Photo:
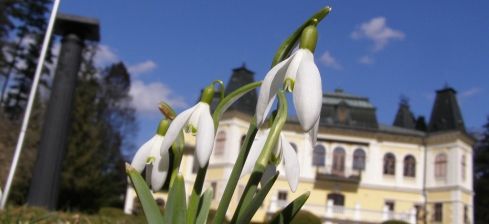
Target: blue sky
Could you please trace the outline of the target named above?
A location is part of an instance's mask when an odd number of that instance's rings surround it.
[[[166,101],[180,112],[196,103],[201,90],[217,78],[227,83],[234,68],[240,67],[245,62],[247,68],[255,72],[255,80],[262,80],[270,68],[270,64],[275,51],[282,41],[311,15],[324,6],[332,6],[332,12],[318,25],[319,39],[314,57],[322,77],[323,91],[330,92],[339,87],[348,93],[368,97],[371,103],[377,107],[377,117],[380,123],[392,125],[401,94],[410,98],[411,109],[416,116],[423,115],[429,120],[436,90],[442,89],[446,84],[455,89],[467,128],[479,128],[485,123],[489,114],[489,17],[489,1],[263,1],[147,1],[95,0],[71,1],[63,0],[58,12],[96,18],[100,20],[101,38],[97,63],[101,65],[119,61],[123,61],[131,72],[133,103],[137,109],[140,131],[135,140],[136,145],[140,145],[153,136],[161,116],[156,108],[158,101]]]

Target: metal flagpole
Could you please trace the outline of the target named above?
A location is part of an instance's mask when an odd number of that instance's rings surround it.
[[[39,81],[46,53],[49,45],[49,41],[51,36],[57,12],[59,6],[60,0],[55,0],[52,10],[48,26],[46,31],[42,48],[39,58],[29,97],[27,106],[19,136],[16,147],[14,156],[6,184],[4,190],[3,194],[1,195],[0,210],[4,209],[8,196],[12,182],[17,166],[18,161],[22,148],[23,143],[29,120]]]

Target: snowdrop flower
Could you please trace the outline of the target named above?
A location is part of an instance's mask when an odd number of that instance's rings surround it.
[[[281,133],[280,136],[272,152],[270,159],[269,164],[264,172],[261,181],[262,186],[275,174],[276,170],[276,166],[283,160],[285,168],[285,175],[292,192],[296,191],[298,185],[300,168],[298,157],[294,149]],[[251,147],[246,161],[241,174],[241,178],[247,174],[251,173],[260,154],[266,142],[268,134],[270,130],[267,130],[264,136],[257,138]]]
[[[301,37],[300,48],[290,57],[273,67],[266,75],[260,90],[256,111],[257,111],[257,126],[261,127],[265,120],[275,99],[281,85],[284,85],[284,90],[293,93],[293,101],[299,121],[304,131],[310,132],[311,138],[315,142],[317,130],[322,103],[322,84],[319,71],[314,61],[314,51],[317,39],[317,31],[315,26],[309,26],[304,29]]]
[[[133,159],[131,166],[134,167],[140,174],[146,167],[146,181],[151,187],[154,192],[160,190],[164,184],[167,176],[169,164],[169,154],[168,149],[170,147],[162,148],[162,143],[164,139],[165,133],[167,132],[170,122],[168,119],[163,119],[160,123],[158,127],[157,134],[147,142],[138,150]]]
[[[164,148],[169,148],[177,138],[179,133],[183,130],[188,133],[191,133],[196,136],[195,156],[199,162],[199,166],[202,168],[207,164],[213,148],[214,142],[214,135],[215,133],[213,120],[210,111],[210,107],[209,105],[214,95],[214,88],[212,85],[205,88],[202,94],[201,101],[191,108],[181,113],[175,118],[170,126],[163,142],[161,154],[164,155]]]

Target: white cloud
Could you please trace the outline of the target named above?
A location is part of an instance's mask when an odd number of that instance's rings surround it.
[[[461,93],[461,95],[462,97],[467,98],[478,93],[482,91],[482,89],[475,87],[473,88],[468,90]]]
[[[357,61],[362,64],[369,65],[373,64],[375,61],[375,59],[373,57],[369,56],[366,56],[368,55],[362,57]]]
[[[144,73],[150,72],[155,68],[157,67],[156,63],[151,60],[149,60],[135,65],[129,66],[128,69],[129,73],[135,77],[136,77]]]
[[[105,45],[98,45],[98,47],[97,52],[95,56],[94,61],[97,66],[103,66],[107,64],[108,63],[114,63],[118,61],[119,60],[117,56],[109,46]]]
[[[331,67],[335,69],[340,70],[342,68],[340,64],[337,62],[335,58],[333,58],[329,52],[330,51],[326,51],[322,56],[320,59],[320,61],[324,63],[327,67]]]
[[[364,23],[355,29],[351,35],[352,39],[360,39],[364,38],[374,41],[374,46],[373,51],[379,51],[383,49],[388,44],[390,40],[400,40],[404,39],[405,35],[402,31],[396,30],[390,29],[392,28],[387,27],[385,17],[378,17],[373,19],[366,23]]]
[[[131,88],[129,94],[133,97],[132,101],[133,105],[139,113],[144,113],[151,114],[160,113],[157,108],[160,101],[163,101],[167,103],[175,109],[188,107],[184,100],[183,96],[174,95],[174,92],[163,83],[159,82],[155,82],[146,84],[139,80],[135,80],[131,85]]]

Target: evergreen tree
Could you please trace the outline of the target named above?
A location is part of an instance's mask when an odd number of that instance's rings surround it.
[[[70,134],[66,157],[64,161],[61,179],[60,195],[58,204],[60,209],[74,211],[97,212],[99,208],[106,206],[122,207],[123,203],[120,198],[125,192],[127,182],[124,166],[125,159],[122,154],[121,150],[130,145],[128,139],[136,129],[134,110],[130,105],[130,98],[128,94],[130,86],[130,76],[122,63],[116,64],[100,72],[93,65],[93,58],[96,46],[90,44],[86,49],[75,95],[75,105],[73,110]]]
[[[6,46],[8,42],[9,38],[9,34],[14,27],[12,20],[13,6],[15,2],[15,0],[4,0],[0,2],[0,49],[4,49]],[[0,69],[6,68],[5,67],[7,63],[6,54],[3,50],[1,51],[0,52]],[[3,71],[2,73],[0,73],[3,77],[4,74]]]
[[[489,192],[488,188],[489,184],[489,116],[488,121],[484,126],[484,132],[476,134],[478,141],[474,147],[474,189],[475,193],[474,202],[474,222],[478,224],[483,224],[489,223]]]
[[[25,134],[24,142],[13,181],[10,189],[9,202],[18,205],[22,205],[26,203],[29,184],[32,177],[32,171],[37,154],[44,116],[45,108],[45,102],[41,102],[38,96],[34,102],[34,106],[30,117],[30,121]],[[4,112],[0,110],[0,164],[2,164],[2,169],[0,169],[0,179],[2,188],[4,187],[10,170],[15,149],[20,131],[20,125],[4,116]]]
[[[0,100],[3,104],[5,111],[11,120],[17,121],[25,108],[35,72],[47,25],[47,16],[49,12],[48,6],[51,4],[51,0],[26,0],[24,1],[7,1],[12,3],[7,7],[11,13],[5,17],[11,21],[16,21],[12,24],[19,24],[13,28],[15,34],[15,38],[10,38],[4,47],[5,57],[5,63],[3,63],[1,71],[3,76],[5,77],[2,89]],[[42,73],[45,76],[49,74],[46,64],[52,63],[52,52],[48,51],[46,57],[45,64]],[[10,86],[6,85],[12,76],[14,83]],[[41,85],[47,86],[46,81],[41,79]],[[5,100],[6,88],[10,88]]]

